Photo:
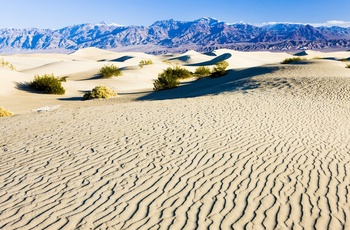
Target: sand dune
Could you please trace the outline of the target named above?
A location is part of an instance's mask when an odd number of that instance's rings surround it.
[[[33,75],[37,74],[42,75],[47,73],[51,73],[54,71],[55,75],[63,76],[66,75],[74,74],[78,73],[82,71],[93,71],[97,73],[98,73],[99,69],[106,63],[96,62],[88,63],[88,64],[83,62],[65,61],[57,61],[33,68],[22,71],[20,72],[27,73]]]
[[[314,59],[298,64],[282,65],[278,62],[293,54],[245,53],[222,50],[207,58],[202,54],[188,53],[193,62],[214,59],[226,53],[232,54],[227,60],[232,65],[242,66],[230,68],[227,76],[216,79],[207,78],[187,83],[176,89],[154,93],[142,94],[158,71],[169,66],[161,60],[175,57],[153,57],[154,65],[136,68],[139,57],[133,53],[134,58],[126,61],[125,76],[103,82],[113,86],[125,81],[118,98],[85,102],[58,100],[57,96],[38,95],[20,91],[3,94],[0,105],[12,95],[18,96],[24,102],[42,106],[42,112],[31,112],[0,119],[2,137],[0,143],[0,229],[244,229],[350,229],[350,173],[350,72],[339,59],[346,55],[342,53],[322,54],[333,59]],[[96,73],[88,68],[98,63],[92,60],[80,61],[88,63],[86,72],[72,64],[71,80],[64,86],[69,88],[69,98],[79,94],[74,91],[102,82],[102,79],[88,79]],[[141,93],[129,94],[126,88],[130,82],[139,81],[133,89]],[[11,72],[11,77],[27,77],[31,74],[0,70],[5,74]],[[41,103],[34,103],[34,98],[28,99],[29,95],[34,95]]]

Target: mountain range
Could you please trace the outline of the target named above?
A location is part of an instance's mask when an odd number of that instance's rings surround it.
[[[0,53],[30,52],[69,52],[88,47],[95,47],[105,49],[124,51],[139,51],[156,54],[172,52],[183,52],[189,50],[195,50],[201,52],[211,51],[220,48],[225,48],[244,51],[268,50],[273,51],[284,51],[312,49],[316,50],[327,49],[350,50],[350,28],[336,27],[316,27],[306,24],[279,23],[262,26],[239,23],[233,24],[222,22],[212,18],[205,17],[192,21],[163,20],[155,22],[150,26],[126,26],[102,23],[94,24],[88,23],[70,26],[59,29],[40,29],[36,28],[24,29],[4,28],[0,30]]]

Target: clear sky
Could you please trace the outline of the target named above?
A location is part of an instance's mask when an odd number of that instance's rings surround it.
[[[219,20],[231,23],[240,22],[251,23],[256,25],[268,22],[289,22],[312,23],[324,23],[328,21],[341,21],[350,22],[350,0],[240,0],[135,0],[19,0],[1,1],[0,16],[0,28],[29,28],[33,27],[58,29],[65,26],[83,23],[98,23],[104,21],[107,23],[115,23],[125,25],[141,25],[148,26],[157,20],[172,19],[184,21],[191,21],[205,16],[216,18]]]

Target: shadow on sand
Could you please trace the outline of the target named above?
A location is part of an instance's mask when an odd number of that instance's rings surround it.
[[[184,66],[201,66],[214,65],[219,62],[222,61],[226,60],[232,57],[232,54],[228,53],[226,53],[216,57],[209,61],[198,63],[188,64]]]
[[[188,83],[184,83],[177,88],[172,89],[168,90],[156,91],[150,93],[137,99],[138,100],[160,100],[175,99],[196,97],[200,96],[209,95],[216,95],[225,92],[232,92],[242,88],[247,81],[254,77],[265,74],[271,73],[278,70],[279,68],[275,66],[263,66],[261,67],[255,67],[247,69],[237,70],[229,70],[225,76],[218,78],[212,78],[208,77],[204,78]],[[247,90],[259,87],[252,84],[250,88],[245,88],[242,90]]]
[[[78,80],[76,81],[80,81],[93,80],[101,79],[102,77],[102,75],[100,74],[96,74],[90,77]]]
[[[188,64],[183,65],[185,66],[201,66],[214,65],[219,62],[222,61],[226,60],[232,57],[232,54],[228,53],[225,53],[219,56],[214,56],[216,57],[208,61],[196,63]],[[177,61],[188,62],[191,58],[191,56],[189,55],[183,55],[185,56],[176,57],[168,59],[168,60],[173,61]],[[211,55],[206,55],[209,56]]]
[[[132,56],[124,56],[114,59],[111,60],[107,59],[101,59],[97,61],[99,62],[124,62],[135,57]]]
[[[83,101],[83,97],[72,97],[68,98],[60,98],[57,100],[64,101]]]

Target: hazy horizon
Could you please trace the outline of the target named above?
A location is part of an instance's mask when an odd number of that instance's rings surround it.
[[[229,23],[237,23],[241,22],[254,25],[261,25],[275,23],[291,23],[310,24],[316,26],[337,26],[350,27],[350,16],[347,11],[350,7],[350,1],[340,0],[335,5],[334,1],[322,0],[315,3],[298,0],[290,2],[271,0],[254,0],[242,1],[228,0],[206,1],[193,0],[189,1],[181,0],[172,2],[156,0],[145,1],[139,0],[118,1],[106,0],[95,1],[89,0],[85,1],[79,0],[71,1],[65,0],[48,2],[43,0],[32,1],[28,6],[28,1],[20,0],[16,0],[12,2],[3,3],[0,24],[0,28],[14,28],[21,29],[25,28],[58,29],[71,25],[75,25],[85,23],[93,23],[106,22],[108,25],[114,23],[127,26],[131,25],[144,26],[149,26],[156,21],[172,19],[182,21],[192,21],[204,17],[211,17]]]

